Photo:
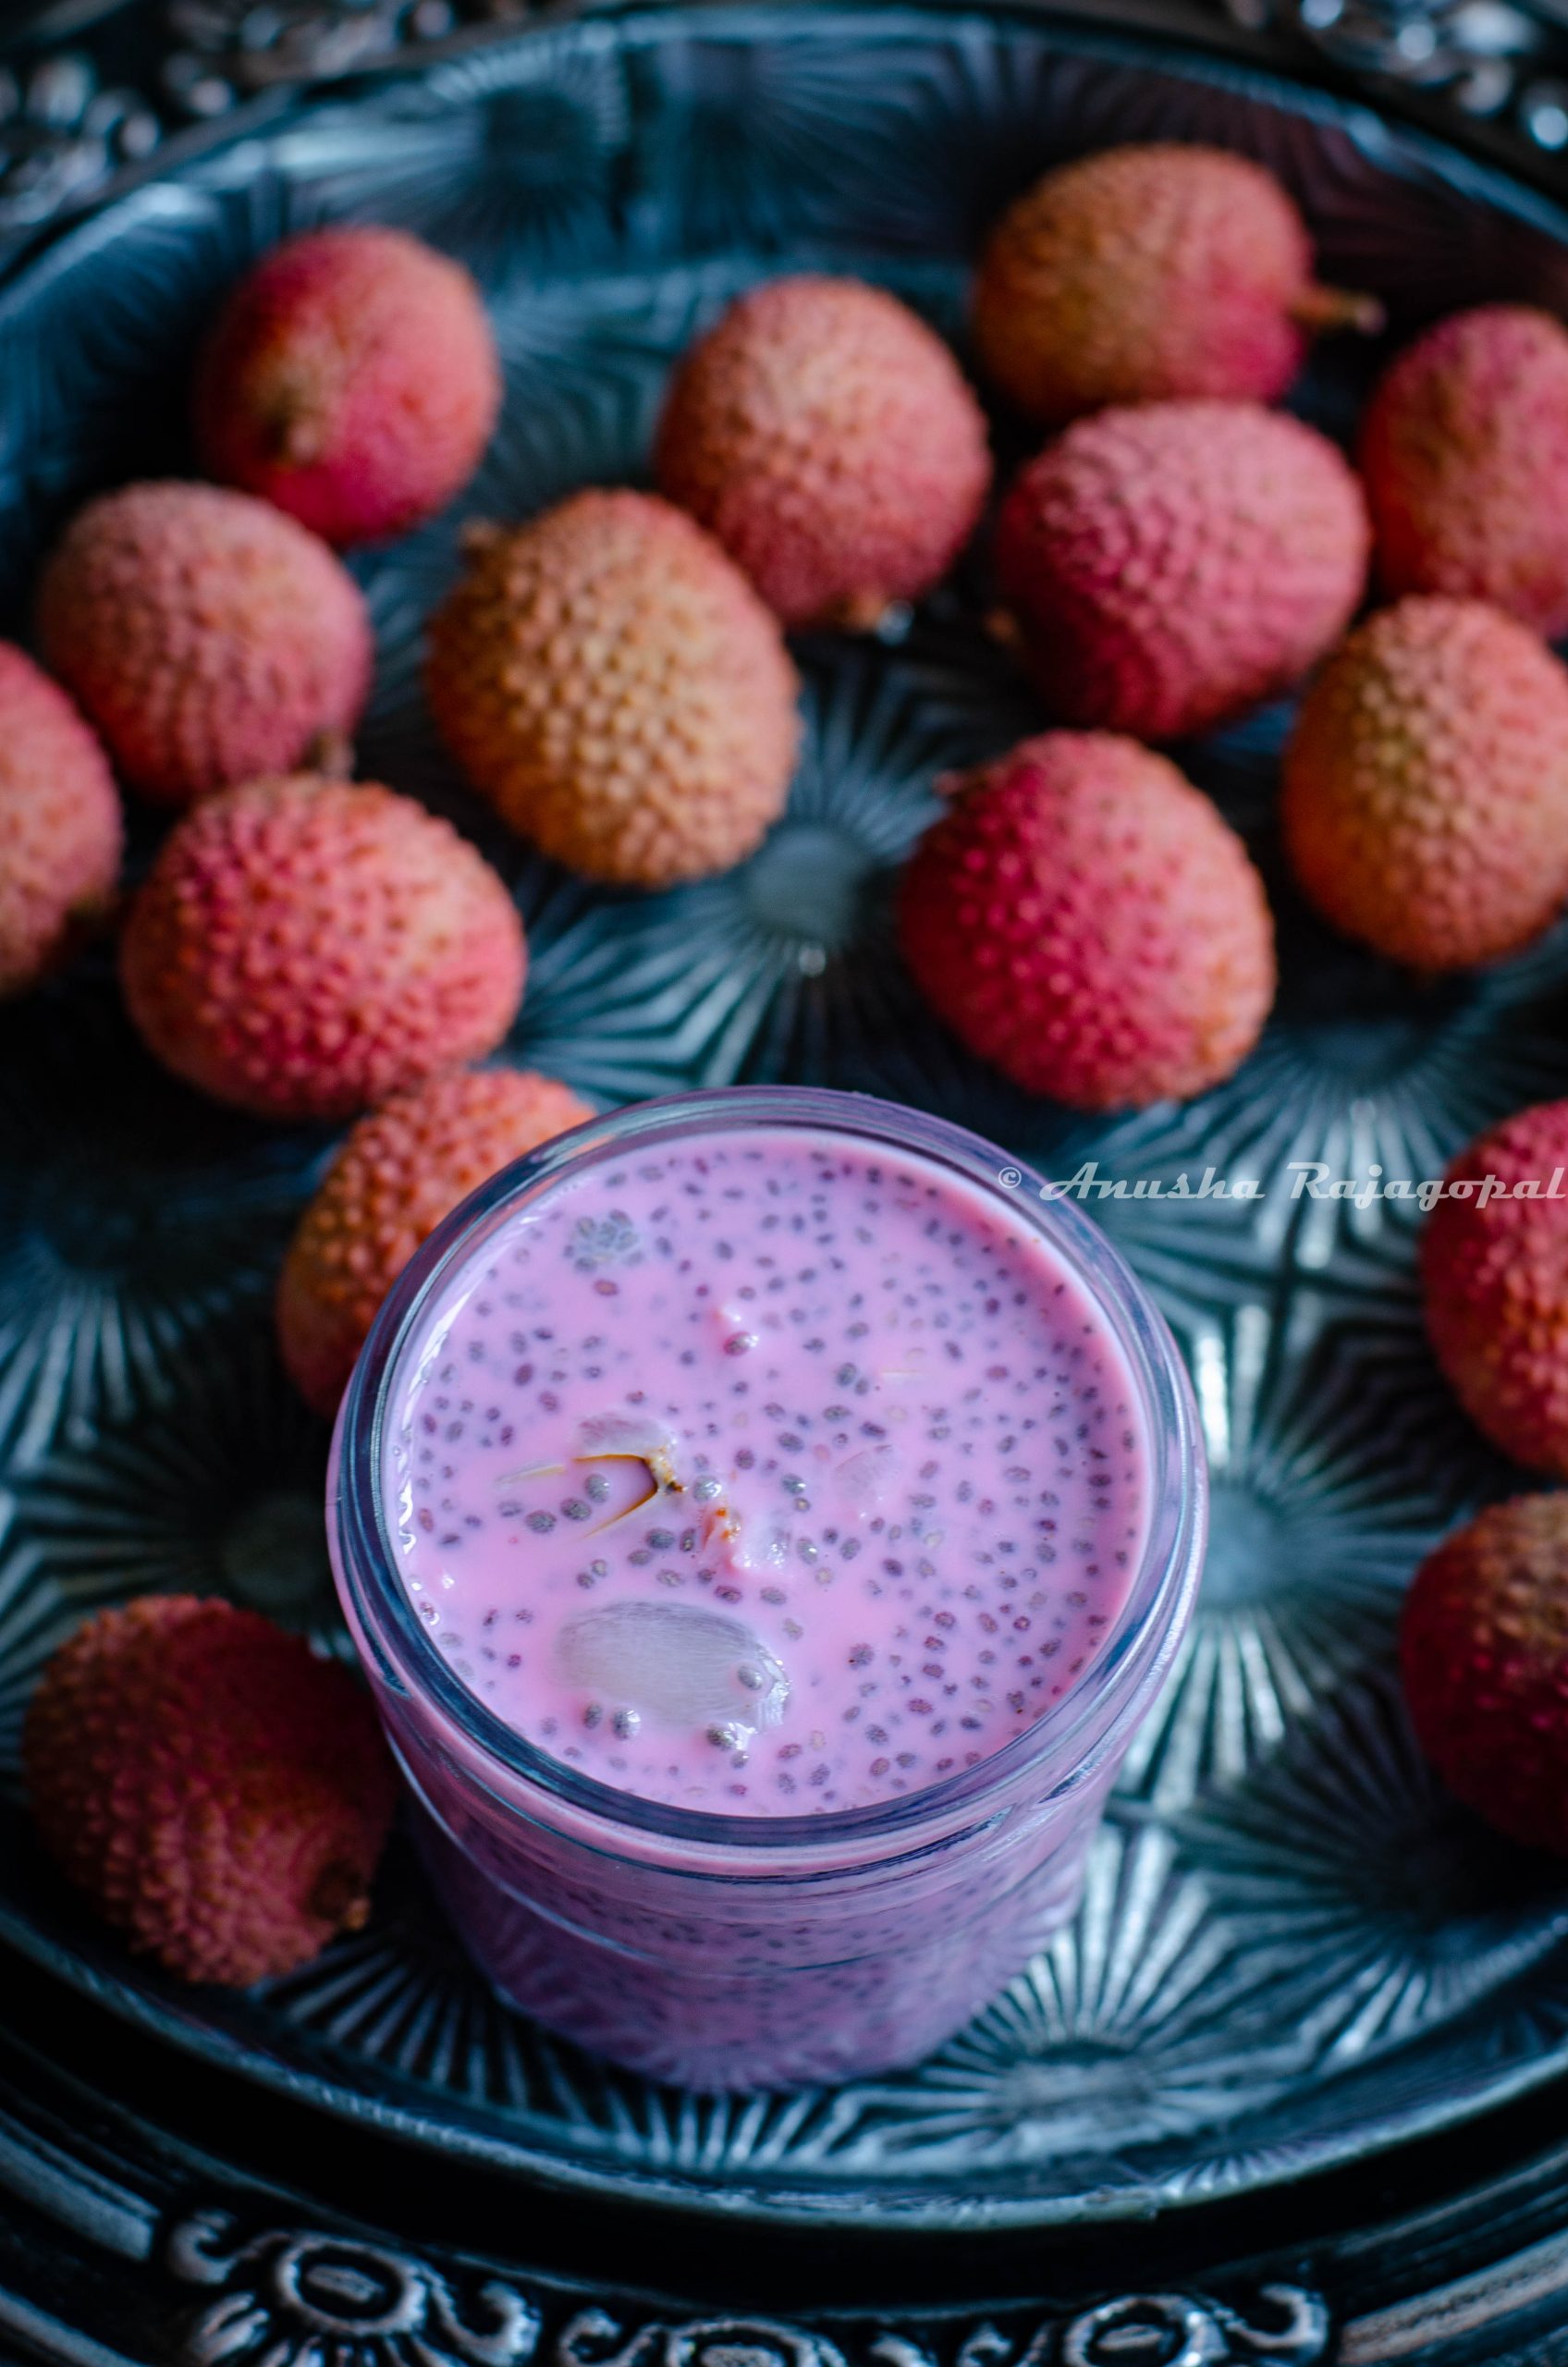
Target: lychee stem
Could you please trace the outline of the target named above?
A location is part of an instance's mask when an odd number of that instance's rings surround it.
[[[846,596],[833,604],[821,619],[824,624],[849,632],[873,635],[879,630],[893,605],[883,594],[866,591]]]
[[[352,776],[354,758],[353,744],[348,734],[338,730],[325,730],[314,736],[305,752],[304,769],[328,779],[347,780]]]
[[[1386,311],[1380,300],[1367,293],[1309,283],[1287,308],[1291,318],[1303,331],[1314,336],[1346,331],[1367,336],[1378,335],[1386,325]]]
[[[331,1861],[319,1871],[306,1901],[306,1911],[338,1931],[356,1932],[363,1929],[370,1919],[371,1906],[360,1870],[340,1861]]]
[[[321,405],[291,373],[288,382],[274,389],[263,421],[272,458],[279,464],[300,468],[313,466],[322,457],[325,441]]]
[[[1016,656],[1023,646],[1023,633],[1016,619],[1011,610],[1003,607],[997,607],[987,612],[984,619],[984,629],[987,636],[1001,648]]]
[[[946,801],[954,801],[968,793],[981,777],[979,770],[966,769],[957,769],[945,772],[936,777],[931,785],[935,794]]]

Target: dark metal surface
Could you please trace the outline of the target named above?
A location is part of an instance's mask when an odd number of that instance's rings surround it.
[[[1353,2367],[1560,2367],[1568,2349],[1568,2148],[1544,2142],[1549,2116],[1474,2134],[1459,2194],[1453,2159],[1395,2163],[1380,2187],[1362,2177],[1300,2190],[1268,2218],[1228,2212],[1021,2246],[1017,2238],[862,2248],[773,2235],[719,2243],[687,2226],[556,2202],[515,2183],[446,2168],[434,2175],[400,2149],[366,2134],[327,2145],[288,2113],[216,2075],[193,2087],[168,2054],[132,2044],[89,2007],[75,2019],[68,2068],[16,2033],[0,2041],[0,2360],[98,2367],[1227,2367],[1228,2361]],[[14,2025],[37,2031],[48,2000],[32,1975],[6,1988]]]
[[[89,204],[160,153],[184,153],[206,133],[223,130],[234,110],[287,104],[303,90],[371,71],[398,72],[460,53],[510,29],[560,14],[559,0],[49,0],[10,7],[0,19],[0,239],[24,237]],[[1348,90],[1360,89],[1436,128],[1447,128],[1542,183],[1568,147],[1568,8],[1562,0],[1071,0],[1063,13],[1094,21],[1143,23]]]
[[[1568,929],[1477,979],[1427,996],[1333,939],[1292,899],[1271,822],[1281,709],[1187,749],[1184,761],[1257,848],[1280,916],[1285,988],[1263,1044],[1233,1081],[1188,1108],[1092,1124],[1007,1089],[963,1057],[919,1006],[888,939],[891,877],[933,809],[932,781],[1034,729],[1037,710],[984,631],[984,583],[962,573],[893,645],[801,638],[807,745],[786,816],[753,859],[712,883],[637,899],[560,875],[499,830],[434,743],[419,682],[422,622],[457,569],[461,515],[529,516],[571,484],[638,479],[671,360],[736,288],[803,255],[886,279],[956,331],[975,236],[1047,158],[1128,132],[1209,137],[1263,156],[1301,196],[1330,279],[1380,295],[1399,327],[1504,288],[1557,302],[1568,279],[1568,215],[1407,130],[1132,37],[1048,30],[1032,14],[751,8],[625,14],[539,31],[274,122],[105,206],[18,272],[0,300],[0,399],[15,459],[0,488],[0,628],[21,631],[36,558],[68,505],[104,480],[188,465],[179,428],[191,336],[237,272],[288,227],[344,215],[403,222],[464,257],[484,280],[507,366],[507,407],[484,468],[453,515],[356,562],[378,631],[377,693],[360,736],[360,767],[453,814],[502,865],[528,921],[533,975],[509,1051],[610,1102],[699,1085],[783,1081],[863,1087],[960,1121],[1048,1175],[1094,1159],[1125,1179],[1253,1177],[1259,1198],[1139,1198],[1091,1205],[1160,1300],[1196,1380],[1215,1489],[1211,1549],[1195,1625],[1172,1683],[1124,1766],[1073,1922],[954,2041],[913,2070],[741,2103],[678,2091],[593,2062],[498,2004],[451,1940],[408,1858],[393,1859],[369,1928],[257,1995],[194,1994],[133,1963],[37,1859],[20,1807],[0,1800],[0,1931],[141,2026],[333,2114],[584,2191],[760,2221],[1047,2226],[1243,2195],[1476,2114],[1568,2065],[1568,1884],[1461,1817],[1422,1765],[1389,1678],[1391,1619],[1422,1547],[1506,1477],[1454,1410],[1412,1319],[1413,1204],[1299,1200],[1286,1163],[1427,1177],[1489,1118],[1568,1087]],[[0,1152],[0,1463],[10,1502],[0,1553],[0,1777],[14,1768],[14,1719],[43,1659],[88,1607],[151,1585],[223,1589],[343,1646],[321,1537],[324,1429],[304,1412],[271,1355],[269,1295],[283,1234],[314,1179],[323,1136],[226,1115],[168,1081],[129,1037],[110,979],[90,969],[0,1021],[0,1081],[15,1117]],[[1376,350],[1341,339],[1315,356],[1296,399],[1330,424],[1352,418]]]
[[[920,2254],[899,2244],[896,2214],[815,2205],[835,2232],[810,2238],[762,2229],[720,2259],[713,2238],[672,2219],[653,2231],[631,2205],[637,2179],[599,2173],[593,2209],[393,2142],[422,2131],[396,2083],[362,2085],[357,2129],[336,2130],[299,2105],[224,2079],[226,2054],[257,2055],[264,2036],[243,2008],[237,2019],[197,2005],[189,2037],[211,2069],[103,2018],[18,1965],[6,1999],[14,2042],[0,2067],[0,2186],[14,2197],[8,2235],[0,2238],[0,2357],[191,2362],[191,2367],[1204,2367],[1206,2361],[1515,2360],[1537,2367],[1560,2357],[1553,2336],[1568,2328],[1568,2158],[1530,2158],[1562,2091],[1424,2155],[1309,2189],[1279,2184],[1337,2153],[1270,2130],[1238,2176],[1206,2174],[1209,2189],[1271,2189],[1223,2213],[1204,2202],[1205,2177],[1188,2184],[1182,2221],[1115,2226],[1050,2244],[982,2239],[982,2195],[967,2209],[961,2176],[926,2215],[943,2239]],[[107,1134],[73,1136],[68,1110],[55,1148],[67,1168],[94,1160],[118,1183],[130,1176],[137,1220],[156,1237],[135,1237],[88,1284],[69,1243],[43,1229],[89,1299],[39,1366],[49,1390],[6,1399],[10,1532],[43,1552],[70,1602],[91,1595],[92,1557],[117,1537],[187,1553],[192,1472],[221,1531],[226,1576],[242,1591],[284,1588],[299,1561],[300,1528],[288,1506],[310,1503],[320,1439],[280,1398],[250,1350],[224,1361],[223,1388],[204,1391],[209,1426],[192,1443],[176,1396],[162,1448],[145,1427],[131,1437],[105,1411],[140,1404],[141,1380],[174,1370],[189,1306],[206,1322],[225,1303],[252,1300],[318,1148],[311,1143],[261,1144],[207,1121],[179,1147],[190,1118],[172,1110],[169,1139],[159,1134],[159,1173],[141,1177],[147,1112],[139,1073]],[[96,22],[62,25],[62,11],[16,37],[18,99],[11,117],[0,227],[33,233],[99,194],[105,176],[132,188],[150,166],[189,165],[232,107],[258,138],[286,117],[293,124],[294,78],[370,67],[396,80],[408,56],[482,70],[495,35],[429,8],[187,10],[174,25],[142,8],[100,11]],[[1472,2110],[1535,2080],[1561,2054],[1564,2017],[1556,1993],[1562,1904],[1529,1870],[1497,1868],[1462,1831],[1415,1867],[1453,1890],[1379,1900],[1377,1943],[1357,1975],[1390,1986],[1394,2019],[1371,2030],[1395,2038],[1452,2024],[1458,2049],[1394,2063],[1400,2110],[1374,2103],[1363,2126],[1383,2141],[1452,2116],[1457,2078]],[[1551,123],[1539,97],[1559,35],[1545,22],[1469,7],[1318,22],[1314,29],[1329,79],[1347,63],[1368,72],[1398,68],[1407,106],[1453,129],[1460,103],[1537,183],[1550,178]],[[1388,228],[1356,176],[1403,173],[1437,192],[1425,236],[1390,242],[1390,289],[1418,310],[1496,291],[1499,283],[1550,295],[1561,285],[1561,222],[1428,157],[1382,144],[1374,125],[1332,151],[1336,207],[1331,241]],[[1462,1138],[1474,1117],[1561,1085],[1562,943],[1480,1012],[1401,1012],[1388,1021],[1423,1042],[1418,1095],[1408,1108],[1439,1110],[1438,1147]],[[21,482],[14,475],[14,534],[0,572],[15,607],[30,548],[82,476],[71,423],[82,392],[67,367],[65,404],[45,399],[67,356],[37,331],[59,332],[69,293],[46,253],[36,286],[52,291],[31,316],[25,300],[6,313]],[[615,1097],[684,1080],[667,1076],[670,1016],[655,1044],[624,1029],[630,1005],[573,1012],[566,941],[577,961],[594,939],[585,917],[542,877],[519,878],[543,954],[527,1024],[530,1055],[581,1048],[578,1079]],[[854,822],[885,864],[919,810],[897,786],[953,752],[974,723],[951,715],[915,748],[873,705],[856,659],[814,666],[818,732],[825,744],[860,751],[876,742],[877,764],[860,771]],[[1185,1820],[1182,1846],[1204,1858],[1204,1809],[1180,1797],[1169,1767],[1145,1770],[1107,1842],[1108,1932],[1129,1933],[1132,1909],[1155,1919],[1139,1945],[1189,1945],[1202,1926],[1196,1893],[1159,1858],[1160,1821],[1174,1804]],[[1427,1849],[1435,1830],[1378,1685],[1346,1697],[1336,1746],[1415,1826],[1389,1822],[1384,1885],[1418,1827]],[[772,981],[759,1007],[773,1014],[752,1040],[727,1027],[686,1044],[703,1076],[794,1059],[821,969],[815,943],[790,954],[792,984]],[[750,2178],[718,2128],[681,2121],[644,2128],[622,2156],[681,2171],[666,2201],[704,2201],[710,2210],[744,2198]],[[226,241],[204,254],[178,298],[187,313],[288,215],[276,154],[245,168],[265,196],[233,232],[243,178],[215,154],[209,187],[228,210]],[[1080,1956],[1071,2021],[1059,1987],[1040,1999],[1039,2047],[1087,2038],[1092,2058],[1138,2034],[1136,1991],[1086,1988]],[[1244,1368],[1247,1342],[1198,1318],[1240,1294],[1213,1285],[1259,1270],[1260,1243],[1210,1240],[1197,1260],[1209,1274],[1194,1294],[1191,1274],[1165,1273],[1190,1316],[1186,1336],[1198,1354],[1207,1336]],[[126,1056],[90,979],[80,1009],[63,998],[41,1033],[45,1067],[56,1027],[73,1060],[118,1073]],[[1303,28],[1223,28],[1179,8],[1145,10],[1167,31],[1283,66],[1300,65]],[[1370,1589],[1398,1588],[1415,1531],[1376,1515],[1368,1527],[1365,1474],[1334,1482],[1345,1502],[1364,1506],[1353,1550],[1389,1564]],[[1340,1245],[1299,1238],[1290,1253],[1297,1274],[1391,1257],[1397,1269],[1409,1244],[1352,1225]],[[1216,751],[1214,785],[1244,816],[1272,763],[1267,731]],[[393,635],[391,715],[372,723],[386,748],[397,744],[402,608],[417,611],[432,563],[416,553],[408,584],[385,579],[383,621]],[[618,368],[655,378],[688,314],[666,313],[658,329],[619,317]],[[580,402],[604,450],[546,453],[542,464],[571,475],[625,464],[615,436],[640,433],[639,394],[626,417],[594,425],[594,402]],[[1323,1065],[1331,1073],[1349,1046],[1336,1036],[1360,983],[1341,978],[1318,1006],[1287,1018],[1302,1033],[1328,1038]],[[91,1988],[125,1993],[113,1954],[86,1934],[55,1932],[49,1944]],[[1272,1772],[1257,1822],[1251,1879],[1270,1883],[1271,1826],[1292,1814],[1289,1755]],[[1320,1946],[1344,1920],[1343,1871],[1321,1846],[1312,1860]],[[261,1442],[268,1488],[236,1541],[226,1491]],[[1190,2125],[1193,2053],[1179,2012],[1171,2060],[1177,2143]],[[1421,1522],[1487,1480],[1460,1469],[1425,1483]],[[14,1929],[56,1907],[33,1909],[34,1870],[23,1862],[6,1875]],[[94,347],[93,367],[109,362],[93,403],[106,416],[117,409],[125,350]],[[189,1227],[183,1195],[217,1177],[226,1214]],[[1506,90],[1483,108],[1471,70],[1479,56],[1503,56]],[[149,2030],[179,2033],[180,2012],[139,1983]],[[438,2023],[455,1977],[444,1959],[421,1970]],[[926,670],[924,699],[951,647],[917,640],[905,664]],[[1123,1144],[1127,1154],[1169,1164],[1198,1138]],[[1231,1743],[1254,1764],[1256,1696],[1243,1684],[1240,1726]],[[126,1295],[125,1275],[172,1277],[156,1306]],[[1134,2178],[1120,2208],[1182,2192],[1168,2168],[1163,2188]],[[1352,391],[1331,370],[1309,397],[1331,416]],[[1292,178],[1311,174],[1309,128],[1283,143]],[[1361,1640],[1387,1619],[1341,1600],[1338,1613]],[[1342,1503],[1329,1523],[1327,1572],[1348,1551]],[[975,2097],[995,2096],[985,2052],[962,2073]],[[940,267],[913,289],[940,313],[951,302]],[[1396,1395],[1403,1371],[1396,1323],[1380,1353]],[[660,976],[656,927],[639,949],[645,984]],[[930,1079],[878,1077],[890,1089],[929,1098]],[[1348,2067],[1303,2059],[1290,2075],[1315,2080]],[[762,959],[727,939],[722,968]],[[877,800],[904,798],[893,839]],[[1041,2084],[1047,2126],[1060,2109],[1048,2076]],[[45,1274],[40,1306],[58,1308],[59,1280]],[[980,1113],[988,1131],[1009,1141],[1006,1113]],[[357,154],[361,211],[375,166]],[[1070,2182],[1045,2216],[1072,2215]],[[1426,2183],[1430,2199],[1413,2214],[1406,2187]],[[982,683],[993,727],[1002,692]],[[1397,1089],[1390,1105],[1399,1126],[1410,1114]],[[25,1120],[54,1123],[47,1098]],[[308,1600],[268,1606],[309,1618]],[[1235,1828],[1217,1845],[1236,1863]],[[1105,2196],[1086,2197],[1078,2209],[1101,2214]]]

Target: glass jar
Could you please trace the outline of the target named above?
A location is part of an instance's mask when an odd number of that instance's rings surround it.
[[[876,2073],[920,2059],[972,2017],[1073,1909],[1088,1845],[1117,1770],[1174,1664],[1194,1598],[1206,1535],[1206,1478],[1191,1392],[1170,1333],[1139,1285],[1092,1220],[981,1139],[920,1113],[854,1094],[765,1086],[705,1092],[632,1107],[572,1131],[491,1180],[432,1235],[389,1294],[354,1374],[339,1417],[329,1488],[329,1534],[343,1607],[416,1807],[421,1848],[471,1956],[503,1996],[569,2038],[649,2075],[696,2089],[784,2087]],[[815,1815],[741,1815],[669,1805],[611,1787],[520,1737],[459,1681],[414,1611],[395,1564],[383,1479],[387,1414],[433,1302],[523,1207],[600,1162],[732,1131],[779,1127],[842,1137],[860,1153],[901,1154],[944,1172],[1017,1232],[1027,1229],[1076,1283],[1119,1351],[1140,1403],[1147,1455],[1145,1545],[1118,1613],[1086,1670],[1033,1725],[973,1766],[904,1797]]]

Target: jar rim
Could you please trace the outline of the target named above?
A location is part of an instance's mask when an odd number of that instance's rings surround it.
[[[378,1313],[339,1408],[328,1486],[328,1531],[338,1588],[360,1654],[392,1692],[436,1710],[474,1760],[466,1772],[514,1812],[548,1824],[553,1811],[588,1820],[608,1841],[676,1840],[758,1861],[886,1840],[915,1844],[958,1821],[985,1821],[1021,1791],[1035,1798],[1084,1783],[1141,1715],[1178,1650],[1200,1574],[1207,1530],[1207,1474],[1192,1389],[1172,1336],[1145,1290],[1097,1225],[1032,1171],[978,1135],[928,1113],[865,1094],[819,1087],[764,1085],[711,1088],[629,1105],[575,1127],[498,1171],[444,1219],[402,1270]],[[383,1474],[386,1420],[409,1346],[437,1292],[525,1202],[634,1145],[774,1127],[832,1134],[945,1168],[1014,1224],[1026,1220],[1070,1272],[1115,1343],[1138,1390],[1152,1469],[1143,1555],[1109,1632],[1084,1674],[1032,1724],[973,1765],[887,1801],[811,1814],[746,1815],[655,1801],[574,1769],[518,1734],[460,1680],[431,1638],[398,1576],[386,1527]]]

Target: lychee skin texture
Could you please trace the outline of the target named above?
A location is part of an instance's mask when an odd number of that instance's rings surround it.
[[[1524,1846],[1568,1854],[1568,1496],[1549,1492],[1491,1506],[1438,1547],[1418,1571],[1405,1603],[1400,1636],[1401,1670],[1412,1725],[1426,1755],[1454,1795],[1504,1836]]]
[[[105,917],[113,903],[123,851],[123,827],[119,800],[103,748],[64,693],[15,645],[0,642],[0,998],[24,990],[67,958],[77,941]]]
[[[152,1595],[94,1615],[51,1659],[32,1699],[24,1731],[24,1775],[40,1837],[70,1880],[135,1949],[187,1981],[240,1987],[288,1972],[315,1956],[337,1931],[361,1928],[369,1913],[369,1890],[396,1803],[394,1772],[370,1702],[352,1676],[260,1615],[216,1600]]]
[[[658,887],[723,870],[753,851],[784,806],[798,746],[797,681],[776,620],[717,544],[680,510],[655,497],[624,490],[582,492],[514,533],[485,529],[470,537],[471,568],[432,622],[426,685],[436,721],[456,757],[508,823],[564,865],[605,881]]]
[[[1335,448],[1297,420],[1247,404],[1194,401],[1107,411],[1073,425],[1020,474],[1000,509],[994,549],[998,583],[1031,668],[1054,714],[1065,721],[1163,741],[1213,726],[1290,687],[1344,631],[1362,595],[1370,534],[1359,484]]]
[[[1087,1110],[1110,1110],[1194,1096],[1229,1075],[1254,1046],[1271,1005],[1276,981],[1272,922],[1262,885],[1239,840],[1210,803],[1165,757],[1112,735],[1054,732],[1023,742],[994,764],[959,782],[952,807],[922,841],[902,881],[899,926],[905,958],[930,1003],[964,1043],[1024,1088]]]
[[[1548,925],[1568,893],[1568,672],[1525,628],[1484,604],[1414,596],[1368,619],[1330,659],[1305,695],[1286,752],[1280,813],[1285,847],[1303,889],[1330,923],[1391,958],[1428,973],[1468,967],[1523,947]]]
[[[214,476],[272,502],[334,545],[343,546],[399,534],[437,512],[467,484],[484,454],[500,408],[502,381],[494,338],[479,289],[465,269],[410,236],[381,227],[317,231],[286,241],[257,264],[234,290],[202,354],[195,387],[195,424],[202,465]]]
[[[276,1308],[283,1363],[310,1404],[324,1416],[333,1414],[381,1303],[402,1268],[438,1222],[487,1178],[557,1134],[589,1120],[594,1112],[562,1084],[537,1073],[500,1068],[444,1073],[393,1099],[358,1122],[338,1152],[295,1232],[280,1277]]]
[[[170,482],[132,485],[93,500],[71,522],[43,570],[36,619],[43,660],[77,697],[127,781],[153,800],[182,804],[224,785],[291,767],[354,730],[369,690],[373,654],[369,619],[358,587],[325,544],[267,504],[216,486]]]
[[[1549,638],[1568,631],[1568,330],[1546,313],[1522,305],[1491,305],[1459,313],[1439,324],[1396,358],[1376,389],[1362,421],[1360,460],[1375,526],[1378,579],[1388,595],[1424,592],[1486,598]]]
[[[348,1116],[447,1067],[490,1053],[510,1026],[521,999],[526,961],[521,922],[502,880],[448,824],[386,787],[298,776],[255,781],[202,802],[174,828],[133,904],[122,943],[122,978],[129,1014],[156,1057],[202,1091],[265,1117],[328,1119]]]
[[[906,307],[886,292],[854,280],[806,275],[775,281],[742,297],[688,354],[676,374],[659,430],[655,468],[661,491],[707,527],[785,623],[874,627],[889,605],[918,600],[944,575],[975,528],[990,481],[986,420],[947,346]]]
[[[1484,1134],[1453,1160],[1448,1178],[1482,1185],[1489,1174],[1510,1188],[1481,1204],[1478,1188],[1464,1198],[1444,1196],[1434,1204],[1420,1236],[1420,1272],[1427,1332],[1442,1372],[1472,1420],[1511,1459],[1568,1479],[1568,1197],[1547,1197],[1555,1175],[1560,1193],[1568,1185],[1568,1100],[1529,1107]],[[1534,1181],[1537,1191],[1515,1199],[1513,1186]]]
[[[1053,170],[1014,203],[990,236],[977,275],[974,313],[974,342],[984,373],[1028,417],[1051,427],[1109,405],[1207,397],[1270,401],[1284,392],[1300,367],[1307,339],[1292,310],[1311,311],[1315,295],[1308,235],[1293,203],[1269,172],[1238,154],[1196,146],[1153,144],[1108,150]]]

